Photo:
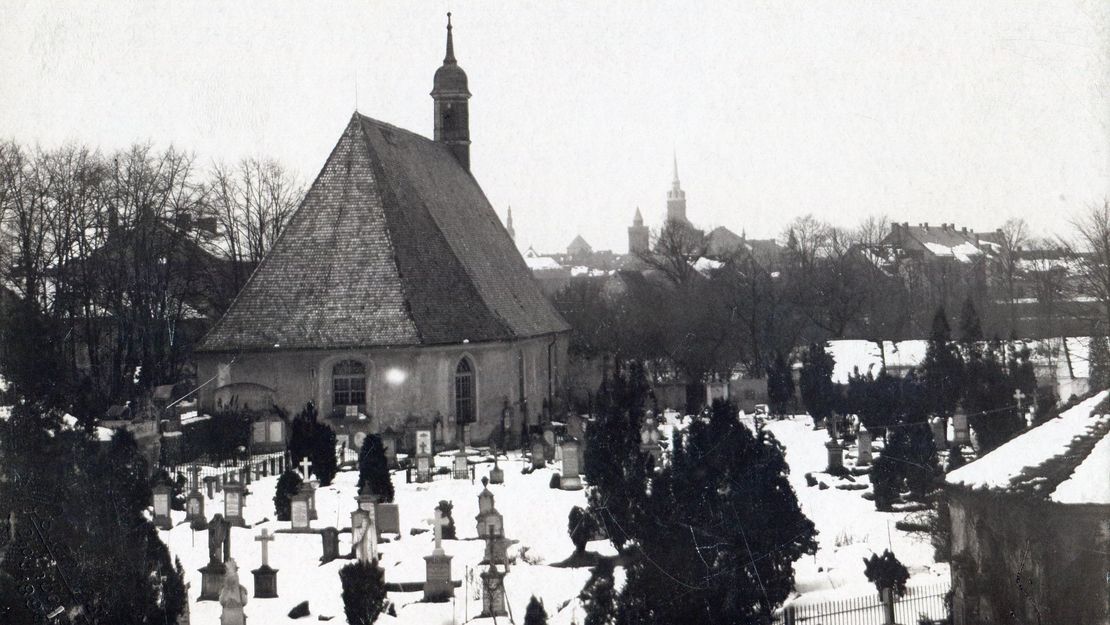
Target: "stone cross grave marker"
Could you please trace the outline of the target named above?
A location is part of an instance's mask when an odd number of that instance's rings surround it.
[[[1013,396],[1017,403],[1019,414],[1023,408],[1023,401],[1027,396],[1019,389],[1015,389]]]
[[[269,543],[275,540],[274,535],[268,533],[267,529],[263,528],[260,534],[253,539],[256,541],[261,543],[261,562],[262,566],[268,566],[268,549]]]
[[[312,464],[307,457],[303,458],[300,464],[302,476],[302,480],[307,483],[310,479],[310,471]]]
[[[442,516],[441,509],[435,508],[433,519],[426,519],[425,522],[432,526],[434,535],[435,545],[433,553],[437,555],[444,553],[442,547],[442,532],[444,527],[448,524],[448,520]]]

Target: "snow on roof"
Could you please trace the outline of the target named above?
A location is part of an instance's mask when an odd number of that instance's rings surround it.
[[[1075,504],[1080,503],[1109,505],[1110,501],[1110,435],[1104,435],[1096,444],[1090,453],[1079,465],[1068,479],[1061,483],[1051,495],[1049,499],[1061,503]]]
[[[710,271],[718,269],[724,264],[723,262],[703,257],[696,260],[692,265],[697,272],[704,274],[708,274]]]
[[[1056,458],[1063,456],[1076,439],[1091,435],[1097,430],[1110,423],[1110,414],[1091,415],[1096,407],[1110,395],[1110,391],[1102,391],[1064,412],[1059,416],[1012,439],[986,455],[946,475],[946,483],[966,487],[1008,490],[1021,485],[1024,475]],[[1078,483],[1067,487],[1062,496],[1071,497],[1083,493],[1091,485]],[[1084,469],[1084,474],[1097,469],[1098,460],[1093,460],[1096,466]],[[1105,472],[1099,481],[1105,484],[1106,476]],[[1105,442],[1105,437],[1098,446]]]
[[[552,270],[563,269],[562,265],[558,263],[555,259],[548,256],[525,256],[525,264],[533,271]]]
[[[960,261],[965,263],[970,261],[972,257],[981,255],[982,251],[972,243],[968,242],[964,242],[954,246],[950,246],[932,242],[924,242],[923,245],[930,251],[937,256],[942,257],[953,257]]]

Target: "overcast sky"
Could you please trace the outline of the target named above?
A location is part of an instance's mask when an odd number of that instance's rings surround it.
[[[364,114],[430,136],[432,129],[431,77],[443,59],[446,10],[454,11],[456,55],[470,79],[473,171],[500,215],[512,204],[520,248],[557,252],[579,232],[596,248],[626,249],[626,229],[637,205],[653,228],[662,220],[675,150],[691,221],[763,237],[777,236],[788,221],[807,212],[845,226],[878,212],[906,222],[948,222],[990,230],[1012,215],[1028,219],[1036,235],[1063,232],[1070,215],[1110,196],[1110,13],[1105,0],[958,2],[782,2],[622,2],[364,1],[356,2],[0,2],[0,137],[52,147],[68,140],[110,150],[138,141],[186,148],[206,163],[255,155],[275,157],[311,182],[356,106]]]

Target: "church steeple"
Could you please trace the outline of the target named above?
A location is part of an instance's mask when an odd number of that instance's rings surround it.
[[[667,221],[672,221],[687,222],[686,213],[686,204],[685,193],[681,188],[678,171],[677,160],[677,156],[675,153],[673,163],[673,175],[672,186],[667,195]]]
[[[513,224],[511,205],[508,208],[507,214],[506,229],[511,239],[515,242],[515,232]]]
[[[637,206],[632,225],[628,229],[628,246],[630,254],[645,253],[649,250],[649,229],[644,225],[642,215],[639,208]]]
[[[446,51],[442,66],[435,72],[432,95],[434,102],[434,140],[446,145],[464,168],[470,169],[468,101],[471,95],[468,89],[468,80],[465,72],[457,63],[454,52],[451,16],[448,12]]]

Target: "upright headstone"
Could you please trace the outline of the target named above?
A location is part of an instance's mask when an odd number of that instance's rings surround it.
[[[235,559],[228,559],[226,565],[227,569],[219,595],[219,599],[222,609],[220,621],[220,625],[245,625],[246,621],[243,609],[248,600],[246,589],[240,584]]]
[[[968,445],[971,443],[968,419],[967,415],[962,410],[956,412],[953,416],[954,435],[952,441],[954,445]]]
[[[872,451],[872,436],[870,431],[863,427],[860,427],[857,436],[858,451],[857,466],[867,466],[871,464],[873,460]]]
[[[245,503],[245,489],[243,485],[238,482],[233,477],[225,486],[224,510],[225,516],[228,522],[235,526],[241,527],[245,527],[246,524],[242,514]]]
[[[198,491],[194,491],[189,493],[186,499],[186,520],[191,522],[195,520],[205,518],[204,505],[204,496]]]
[[[505,537],[501,536],[499,537],[493,537],[485,539],[485,551],[483,561],[478,564],[496,564],[503,565],[507,567],[508,563],[507,548],[513,541]]]
[[[500,616],[507,616],[504,586],[504,572],[498,570],[496,566],[491,566],[480,574],[483,583],[482,610],[480,617],[485,618]]]
[[[171,507],[172,487],[168,484],[162,482],[152,487],[152,499],[154,514],[153,522],[156,527],[166,530],[172,529]]]
[[[225,556],[230,550],[230,524],[224,520],[222,515],[217,513],[208,523],[208,540],[209,562],[198,571],[202,573],[202,580],[201,593],[197,600],[218,600],[226,571]]]
[[[293,530],[309,530],[311,527],[311,522],[309,506],[309,497],[308,493],[302,490],[292,496],[290,502],[291,522]]]
[[[825,443],[827,451],[827,467],[826,471],[830,473],[835,473],[843,470],[843,447],[835,440],[830,440]]]
[[[254,579],[254,598],[277,598],[276,579],[277,569],[271,568],[268,561],[268,545],[275,539],[274,535],[269,534],[267,529],[263,528],[261,534],[253,539],[261,543],[261,563],[260,567],[252,571]]]
[[[932,417],[929,421],[930,426],[934,442],[935,449],[939,451],[947,449],[947,427],[944,419],[940,417]]]
[[[417,472],[417,482],[427,482],[431,481],[434,470],[434,447],[432,430],[427,428],[420,427],[415,430],[415,460]]]
[[[380,435],[388,467],[391,469],[397,468],[397,451],[398,433],[391,428],[386,428]]]
[[[442,548],[442,528],[447,525],[448,521],[437,507],[434,514],[434,518],[426,521],[433,527],[435,547],[431,555],[425,556],[426,564],[426,581],[424,587],[424,601],[445,601],[450,599],[453,594],[453,585],[451,581],[451,556],[446,554]]]
[[[544,459],[549,462],[555,459],[556,440],[555,436],[555,432],[552,426],[549,424],[544,427],[542,435],[544,446]]]
[[[454,479],[467,479],[469,476],[469,466],[466,453],[464,449],[460,448],[453,456],[453,468],[452,475]]]
[[[397,503],[378,503],[374,505],[375,511],[375,520],[377,533],[379,537],[384,533],[400,534],[399,509]]]
[[[579,458],[579,441],[568,437],[561,443],[562,467],[562,472],[560,478],[560,488],[563,490],[581,490],[583,486],[580,475]]]
[[[502,515],[496,509],[494,503],[494,497],[487,485],[487,480],[483,477],[483,489],[479,495],[479,511],[475,518],[478,538],[486,539],[503,536],[504,532]]]
[[[504,470],[500,468],[496,456],[494,462],[494,467],[491,469],[489,477],[489,483],[494,484],[502,484],[504,481]]]
[[[541,468],[546,465],[545,446],[542,436],[534,436],[531,443],[531,463],[533,468]]]
[[[322,543],[322,555],[320,559],[321,563],[327,563],[332,561],[339,557],[338,540],[338,530],[334,527],[328,527],[323,529],[321,533]]]

